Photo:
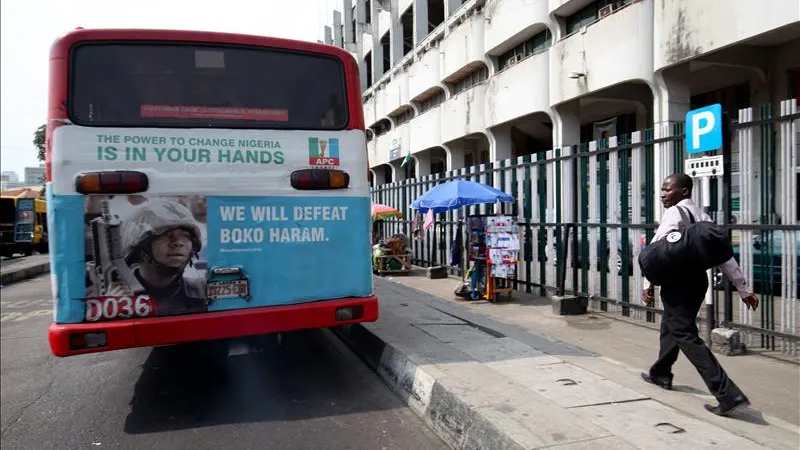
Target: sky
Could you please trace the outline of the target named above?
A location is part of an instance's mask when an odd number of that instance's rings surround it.
[[[323,26],[332,24],[333,9],[342,10],[341,0],[139,0],[132,2],[113,0],[25,0],[0,2],[0,84],[0,142],[0,171],[16,171],[21,180],[26,166],[37,166],[36,151],[32,143],[34,130],[46,121],[48,81],[48,59],[50,46],[57,37],[77,27],[92,28],[161,28],[229,32],[272,36],[311,41],[323,40]]]

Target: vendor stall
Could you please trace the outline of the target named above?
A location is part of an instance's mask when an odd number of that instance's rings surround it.
[[[500,215],[474,215],[468,217],[466,222],[467,244],[467,261],[472,265],[469,269],[467,278],[470,284],[470,298],[475,299],[481,298],[491,301],[496,301],[497,294],[504,293],[510,295],[513,290],[510,280],[515,279],[520,246],[518,227],[512,217]]]
[[[408,241],[405,235],[397,234],[381,241],[373,246],[373,271],[379,275],[390,274],[407,274],[411,272],[411,252],[408,246]]]

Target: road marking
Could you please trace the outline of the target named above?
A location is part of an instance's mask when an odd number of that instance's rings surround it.
[[[43,310],[38,310],[30,311],[22,313],[18,312],[3,313],[0,317],[0,322],[4,322],[11,321],[18,322],[34,318],[41,316],[52,315],[54,311],[51,309],[47,309]]]
[[[15,309],[28,307],[33,306],[51,306],[53,302],[52,299],[36,299],[32,300],[5,301],[0,301],[0,305],[4,308],[11,308]]]

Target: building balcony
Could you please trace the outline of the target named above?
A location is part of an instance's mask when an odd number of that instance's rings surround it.
[[[442,78],[438,81],[443,81],[457,74],[474,62],[484,62],[484,34],[485,16],[481,13],[470,13],[461,17],[462,22],[455,26],[445,38],[441,41],[439,49],[443,55],[441,63],[441,72]]]
[[[442,142],[442,111],[445,106],[443,104],[430,109],[417,116],[413,119],[397,128],[399,134],[403,126],[408,128],[408,147],[414,153],[422,151],[432,147],[440,146]],[[403,144],[405,150],[405,141]]]
[[[399,70],[386,85],[379,90],[374,91],[374,98],[376,114],[384,117],[398,110],[401,106],[410,105],[411,101],[409,94],[409,78],[406,71]]]
[[[426,92],[431,88],[436,86],[440,86],[440,80],[442,79],[440,67],[443,56],[440,52],[437,44],[433,44],[430,49],[423,54],[420,59],[410,66],[406,75],[409,79],[409,94],[412,99],[417,97]]]
[[[489,80],[487,87],[485,125],[488,128],[537,112],[548,112],[550,108],[549,88],[550,62],[547,50],[534,54],[520,61],[498,73]]]
[[[548,14],[555,14],[564,17],[574,13],[596,1],[594,0],[548,0]]]
[[[637,1],[621,8],[604,17],[584,25],[556,43],[550,50],[550,103],[556,105],[605,88],[631,80],[642,80],[651,83],[653,76],[653,1]]]
[[[440,106],[442,113],[441,142],[448,142],[473,133],[481,133],[485,131],[485,121],[486,97],[488,82],[483,82],[451,97]]]
[[[548,6],[548,0],[507,0],[500,2],[495,2],[485,8],[484,45],[487,53],[496,54],[501,53],[519,41],[520,36],[530,34],[530,30],[535,26],[549,23]]]
[[[377,115],[376,103],[376,99],[374,95],[367,100],[363,102],[364,118],[365,125],[368,127],[374,124],[385,117]]]
[[[408,123],[404,123],[388,132],[373,139],[369,144],[373,144],[369,151],[369,163],[371,168],[397,160],[405,157],[411,144],[410,132],[411,128]]]
[[[714,0],[662,0],[660,5],[654,12],[655,46],[656,52],[654,60],[655,71],[693,58],[703,53],[708,53],[763,34],[770,34],[759,38],[768,43],[771,36],[781,41],[779,28],[798,23],[800,19],[800,3],[796,0],[770,0],[768,5],[763,2],[748,0],[726,0],[724,7]],[[711,21],[705,19],[713,17]]]

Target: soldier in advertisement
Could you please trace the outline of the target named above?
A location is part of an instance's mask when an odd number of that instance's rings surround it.
[[[186,277],[185,272],[193,263],[202,248],[202,232],[191,211],[181,203],[170,199],[151,198],[133,207],[133,211],[120,225],[122,257],[125,261],[116,261],[116,251],[112,249],[97,251],[94,260],[94,266],[103,265],[117,270],[119,275],[107,283],[94,283],[96,294],[115,297],[148,294],[156,300],[158,315],[171,315],[206,311],[206,287],[204,278]],[[113,221],[106,217],[104,222],[96,228],[114,226]],[[109,239],[101,233],[95,232],[95,240]],[[102,215],[96,221],[104,220]]]

